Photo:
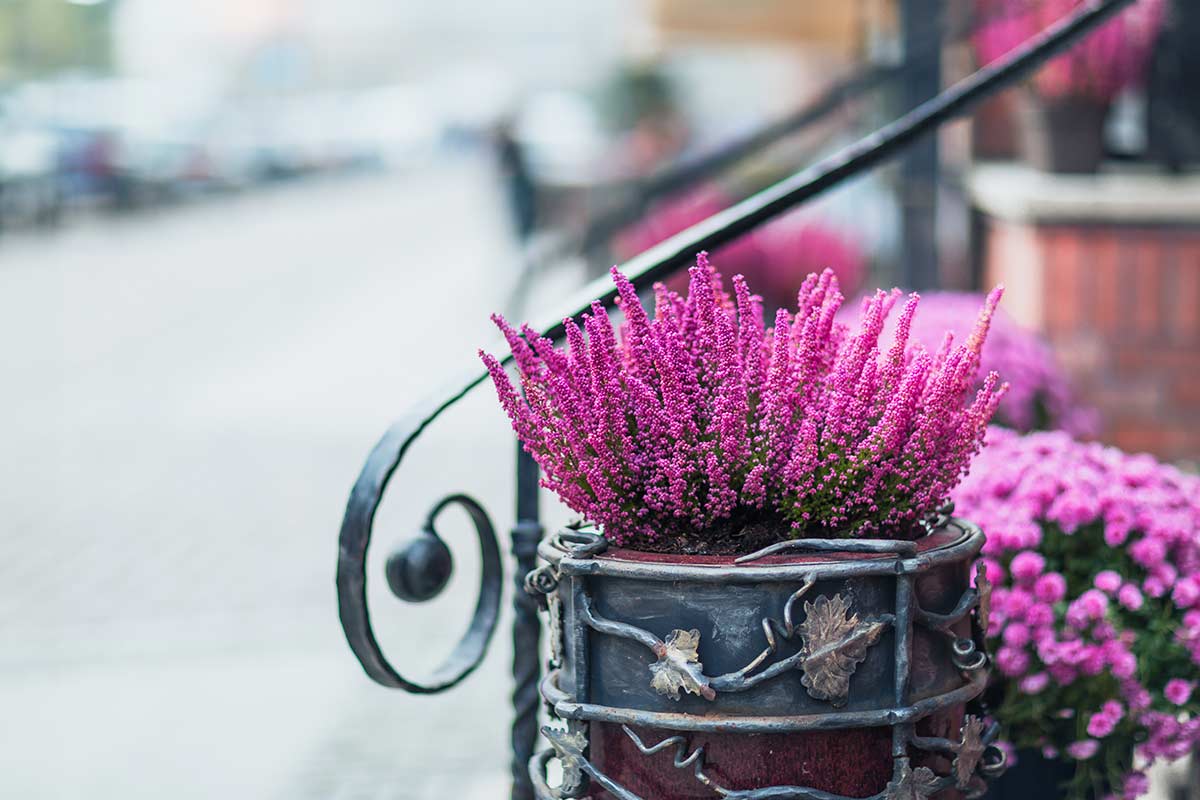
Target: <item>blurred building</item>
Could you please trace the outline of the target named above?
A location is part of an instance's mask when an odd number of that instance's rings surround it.
[[[66,69],[103,69],[109,67],[111,51],[110,42],[111,3],[61,0],[8,0],[0,3],[0,84],[38,76]]]
[[[265,0],[250,3],[239,0],[123,0],[114,17],[114,35],[117,67],[126,74],[164,77],[204,73],[228,82],[244,81],[252,89],[268,90],[364,86],[397,81],[426,80],[437,74],[486,71],[513,86],[578,85],[596,78],[621,58],[627,43],[626,31],[644,14],[639,0],[592,4],[565,4],[541,0],[499,0],[490,3],[359,0],[331,3],[318,0]]]

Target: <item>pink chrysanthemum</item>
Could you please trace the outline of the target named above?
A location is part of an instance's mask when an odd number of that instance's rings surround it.
[[[1191,691],[1200,679],[1200,610],[1193,609],[1200,591],[1200,479],[1142,455],[1128,455],[1108,446],[1077,442],[1061,432],[1021,435],[994,427],[988,431],[988,446],[972,463],[970,474],[953,493],[958,513],[979,523],[988,535],[984,564],[996,577],[989,633],[998,649],[997,664],[1012,679],[996,715],[1018,746],[1050,746],[1078,761],[1076,787],[1103,786],[1128,798],[1141,783],[1136,777],[1122,782],[1113,777],[1132,771],[1136,760],[1176,759],[1200,744],[1200,706]]]

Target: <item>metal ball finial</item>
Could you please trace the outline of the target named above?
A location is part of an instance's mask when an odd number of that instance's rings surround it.
[[[431,600],[442,592],[453,573],[453,557],[448,547],[432,529],[426,529],[392,553],[386,562],[385,573],[388,584],[393,594],[406,601],[418,603]]]

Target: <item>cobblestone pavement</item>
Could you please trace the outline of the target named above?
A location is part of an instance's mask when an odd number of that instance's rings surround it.
[[[340,636],[333,593],[336,535],[347,492],[370,445],[407,403],[475,360],[475,347],[495,341],[487,317],[514,279],[504,219],[483,165],[467,160],[402,175],[330,179],[122,219],[97,220],[53,234],[0,240],[0,327],[5,457],[0,470],[0,691],[0,796],[26,800],[96,798],[300,799],[502,797],[507,787],[508,651],[501,635],[485,665],[462,688],[439,698],[416,698],[378,688],[363,676]],[[415,529],[433,499],[463,489],[484,499],[500,530],[511,521],[511,440],[492,396],[481,391],[418,445],[381,511],[377,555]],[[373,588],[375,616],[392,660],[415,673],[434,664],[466,624],[478,571],[467,544],[450,595],[414,609]],[[449,538],[468,543],[465,519]]]

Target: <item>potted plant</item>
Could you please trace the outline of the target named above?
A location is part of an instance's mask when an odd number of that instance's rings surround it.
[[[1013,743],[1023,750],[1014,778],[1029,761],[1056,761],[1069,798],[1137,797],[1148,791],[1145,769],[1157,759],[1174,760],[1190,754],[1200,740],[1200,654],[1200,479],[1142,455],[1128,455],[1108,446],[1080,443],[1059,432],[1023,436],[993,428],[988,445],[953,495],[958,506],[988,528],[983,561],[989,581],[996,586],[988,632],[1003,680],[994,709]],[[1033,796],[1063,797],[1062,787],[1049,782]],[[1000,797],[1018,796],[999,785]],[[1034,765],[1047,774],[1056,769]]]
[[[1034,76],[1020,96],[1018,108],[1018,142],[1024,158],[1039,169],[1050,172],[1095,173],[1104,156],[1104,128],[1111,103],[1120,92],[1143,82],[1164,13],[1162,0],[1141,0],[1069,51],[1049,62]],[[973,40],[978,60],[985,64],[996,60],[1074,9],[1083,0],[979,0],[978,7],[982,21]]]
[[[991,319],[987,340],[981,351],[980,372],[984,375],[994,371],[1003,376],[1009,387],[997,408],[993,423],[1024,432],[1039,430],[1063,430],[1077,437],[1093,435],[1098,427],[1098,413],[1080,401],[1073,391],[1069,378],[1057,361],[1051,348],[1041,337],[1020,325],[1000,308]],[[966,292],[937,291],[924,294],[921,300],[921,313],[913,319],[908,339],[934,351],[948,330],[961,338],[969,333],[984,299],[982,295]],[[859,304],[843,309],[838,317],[852,327],[860,323],[863,307]],[[890,344],[897,331],[893,321],[884,327],[882,341]]]
[[[720,795],[736,798],[927,797],[944,791],[977,793],[1004,766],[995,723],[965,706],[983,692],[989,667],[981,636],[987,625],[989,585],[969,572],[984,539],[976,525],[936,513],[976,452],[1003,390],[994,374],[973,392],[982,347],[1000,291],[989,296],[971,336],[955,347],[949,337],[935,354],[907,345],[918,296],[904,302],[895,342],[881,354],[878,335],[901,294],[877,292],[854,334],[834,318],[843,299],[832,272],[808,276],[795,312],[780,310],[769,328],[744,278],[734,277],[732,295],[701,253],[685,299],[658,285],[653,318],[644,311],[630,282],[613,270],[624,320],[617,331],[599,302],[582,321],[564,320],[568,349],[495,317],[513,351],[523,393],[519,393],[496,358],[481,352],[512,425],[543,471],[543,483],[588,521],[545,540],[538,552],[546,562],[526,582],[549,607],[552,666],[541,693],[566,726],[545,729],[553,747],[531,766],[539,797],[690,798]],[[553,755],[562,763],[563,781],[551,790],[542,769]]]

